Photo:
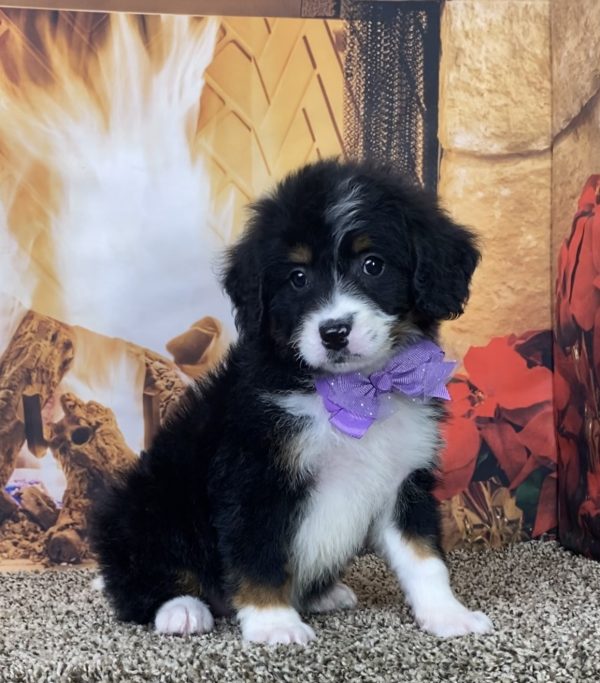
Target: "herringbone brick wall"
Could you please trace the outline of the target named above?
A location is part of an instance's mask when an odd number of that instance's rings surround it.
[[[343,136],[343,55],[340,48],[342,25],[340,21],[251,18],[224,18],[214,59],[207,71],[197,137],[201,156],[207,159],[215,204],[216,228],[227,242],[236,236],[243,226],[245,205],[290,170],[310,160],[344,153]]]

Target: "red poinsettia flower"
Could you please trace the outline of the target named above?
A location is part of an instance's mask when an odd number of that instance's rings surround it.
[[[479,425],[482,436],[494,454],[500,466],[508,478],[510,489],[515,489],[523,483],[532,473],[540,467],[545,467],[553,471],[556,466],[556,452],[553,411],[549,401],[531,412],[531,418],[526,423],[523,429],[517,430],[512,422],[501,420],[487,422]]]
[[[552,371],[540,365],[529,367],[525,358],[515,350],[517,337],[511,336],[492,340],[487,347],[475,347],[469,350],[464,361],[465,367],[469,372],[470,379],[481,391],[480,402],[474,412],[479,418],[494,418],[479,425],[480,430],[510,482],[510,488],[517,488],[540,464],[552,468],[556,461],[552,404]]]
[[[544,404],[543,408],[535,413],[529,421],[517,435],[518,439],[528,450],[531,454],[533,459],[540,465],[552,468],[556,465],[556,447],[553,408],[551,402],[551,392],[549,395],[548,402]],[[519,484],[513,482],[513,486],[518,486]],[[520,473],[523,479],[527,476]],[[550,385],[549,392],[553,391]]]
[[[510,423],[504,421],[490,422],[478,425],[483,438],[496,458],[501,468],[507,476],[510,489],[513,483],[526,468],[528,460],[528,453],[526,448],[518,438],[514,428]]]
[[[579,383],[575,372],[572,366],[565,357],[560,348],[555,347],[554,396],[554,404],[557,427],[560,434],[575,436],[580,433],[583,423],[583,417],[576,403],[572,399],[572,395]]]
[[[598,192],[600,185],[600,176],[593,176],[596,193],[594,205],[586,204],[581,213],[587,215],[586,219],[577,221],[577,230],[573,237],[572,242],[577,238],[577,254],[570,254],[576,276],[572,280],[572,284],[569,300],[571,312],[578,325],[585,331],[592,329],[596,311],[600,305],[600,211],[596,205],[599,201]]]
[[[579,524],[593,536],[600,537],[600,472],[588,472],[587,477],[587,495],[586,499],[581,505],[579,509]]]
[[[443,480],[436,492],[437,498],[444,499],[466,490],[474,474],[482,440],[486,442],[509,481],[509,487],[513,490],[519,486],[540,466],[552,473],[556,470],[556,452],[552,406],[552,372],[541,364],[543,356],[548,354],[548,347],[551,339],[548,333],[533,332],[518,336],[512,335],[492,339],[486,347],[471,347],[463,360],[469,377],[457,376],[449,386],[451,419],[446,430],[447,446],[442,456]],[[540,492],[540,502],[545,512],[536,522],[536,529],[546,531],[553,522],[549,502],[556,489],[556,479],[544,484]]]
[[[556,472],[551,472],[543,481],[537,505],[535,524],[531,535],[535,538],[556,528],[558,524],[558,511],[557,507],[558,481]]]
[[[451,399],[449,406],[450,417],[444,428],[444,435],[446,446],[441,455],[441,469],[443,475],[435,493],[436,497],[440,500],[446,500],[466,489],[471,481],[475,468],[481,442],[479,432],[474,422],[466,417],[471,412],[473,404],[473,394],[466,378],[457,375],[448,386]]]
[[[487,346],[470,348],[463,360],[469,377],[459,376],[448,386],[452,400],[449,407],[452,418],[446,430],[447,447],[442,457],[443,479],[435,494],[442,500],[466,491],[474,474],[482,441],[486,443],[509,481],[509,489],[514,490],[526,482],[535,471],[541,468],[548,473],[540,488],[536,518],[532,522],[536,536],[556,527],[556,451],[552,394],[552,372],[541,363],[550,355],[551,336],[547,331],[527,333],[518,337],[511,335],[491,340]]]
[[[479,432],[473,421],[462,417],[451,417],[445,427],[444,434],[447,448],[443,449],[441,467],[443,474],[440,484],[436,490],[436,497],[440,500],[446,500],[461,492],[467,488],[473,476],[480,447],[481,439]]]
[[[456,417],[464,417],[469,414],[474,404],[474,399],[471,387],[466,376],[462,375],[455,375],[452,380],[448,385],[448,389],[451,399],[449,406],[449,412]]]
[[[561,488],[569,492],[573,492],[576,490],[580,480],[580,462],[577,441],[573,438],[567,437],[557,434],[558,450],[560,455],[557,468]]]
[[[560,253],[556,295],[556,318],[554,354],[555,419],[557,431],[559,486],[560,533],[573,546],[588,552],[600,541],[600,474],[596,473],[596,460],[600,455],[600,421],[598,406],[600,402],[600,175],[590,176],[583,190],[570,234],[564,242]]]
[[[574,219],[570,236],[563,243],[559,256],[556,302],[557,335],[563,346],[570,346],[576,340],[578,328],[588,331],[593,328],[596,311],[600,305],[600,211],[596,209],[599,202],[600,175],[595,175],[590,177],[580,197],[578,211]]]
[[[597,384],[600,385],[600,306],[596,311],[595,316],[593,338],[593,370],[595,379]]]
[[[526,359],[515,350],[516,335],[494,338],[486,347],[472,347],[465,356],[464,365],[470,380],[481,392],[479,405],[475,409],[475,414],[481,417],[495,417],[498,408],[513,409],[526,408],[547,400],[551,400],[552,372],[543,366],[528,367]]]

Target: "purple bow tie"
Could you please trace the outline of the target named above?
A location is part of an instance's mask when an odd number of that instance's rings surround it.
[[[456,362],[444,361],[444,352],[434,342],[424,340],[402,350],[387,363],[383,369],[366,376],[359,372],[354,372],[323,377],[316,380],[316,389],[330,414],[330,422],[341,431],[355,438],[361,438],[376,419],[387,416],[396,410],[391,401],[393,392],[399,392],[415,400],[430,398],[451,399],[445,384],[456,366]]]

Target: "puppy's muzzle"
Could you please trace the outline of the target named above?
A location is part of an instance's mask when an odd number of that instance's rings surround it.
[[[323,346],[329,350],[339,351],[346,347],[348,343],[348,339],[352,326],[352,320],[348,318],[343,319],[333,319],[327,320],[319,325],[319,331]]]

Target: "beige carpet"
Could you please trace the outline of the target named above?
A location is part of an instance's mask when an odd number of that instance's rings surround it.
[[[368,556],[357,561],[346,577],[361,601],[357,611],[310,618],[319,640],[307,648],[242,647],[237,628],[231,622],[221,621],[214,632],[206,636],[177,638],[155,635],[147,629],[115,623],[103,596],[89,589],[94,570],[47,571],[40,573],[13,573],[0,575],[0,682],[139,682],[184,683],[195,681],[235,682],[284,681],[305,683],[335,681],[478,682],[600,682],[600,564],[573,556],[552,543],[525,543],[500,552],[455,552],[449,557],[456,591],[471,607],[485,610],[497,624],[495,634],[443,641],[424,634],[415,627],[392,577],[378,560]]]

